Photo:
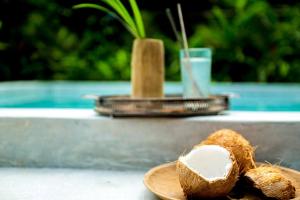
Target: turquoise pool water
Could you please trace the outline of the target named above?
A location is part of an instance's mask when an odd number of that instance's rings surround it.
[[[82,98],[83,95],[88,94],[110,95],[117,94],[130,94],[130,84],[127,82],[5,82],[0,84],[0,108],[93,108],[94,104],[93,100],[87,100]],[[233,94],[235,97],[231,99],[231,110],[252,111],[300,111],[300,84],[255,84],[251,83],[243,84],[221,84],[213,84],[211,89],[213,93],[220,94]],[[167,83],[165,88],[167,94],[181,93],[182,89],[180,83]]]

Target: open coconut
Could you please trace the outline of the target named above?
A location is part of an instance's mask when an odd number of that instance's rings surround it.
[[[245,175],[245,178],[250,182],[253,187],[261,191],[265,196],[269,198],[273,198],[281,200],[287,200],[291,199],[295,197],[295,188],[292,184],[290,180],[289,180],[284,176],[283,175],[280,170],[274,167],[270,166],[262,166],[254,169],[249,170]]]
[[[210,135],[207,139],[203,141],[200,145],[219,145],[230,149],[234,155],[236,159],[237,163],[239,167],[239,174],[241,175],[248,171],[250,169],[252,169],[256,167],[254,159],[254,149],[251,145],[248,140],[246,140],[243,136],[236,132],[232,130],[226,129],[222,129]]]
[[[188,198],[209,198],[222,197],[227,195],[231,190],[234,186],[238,179],[239,170],[234,155],[228,150],[223,147],[216,145],[202,145],[195,148],[189,153],[187,155],[179,157],[176,167],[179,178],[180,183],[183,190],[185,194]]]

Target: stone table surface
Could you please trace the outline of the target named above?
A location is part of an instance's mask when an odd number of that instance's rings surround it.
[[[0,168],[0,199],[3,200],[103,200],[101,199],[112,200],[116,199],[121,200],[158,200],[153,194],[149,192],[143,184],[143,177],[145,172],[141,171],[108,171],[79,169],[38,169],[16,168]]]

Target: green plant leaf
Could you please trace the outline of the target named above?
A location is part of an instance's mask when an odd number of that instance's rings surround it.
[[[80,4],[73,6],[73,10],[74,9],[91,8],[103,11],[104,12],[105,12],[115,18],[122,23],[125,28],[135,37],[139,37],[135,29],[131,29],[133,28],[121,18],[112,11],[102,6],[96,4],[92,4],[86,3],[84,4]]]
[[[136,0],[129,0],[134,16],[136,25],[141,37],[143,38],[147,35],[145,35],[145,30],[143,22],[142,16],[140,12],[139,8],[136,2]]]
[[[144,38],[145,36],[145,31],[143,22],[141,14],[137,4],[135,0],[130,0],[130,4],[133,11],[134,17],[134,19],[121,1],[122,0],[99,0],[101,1],[109,7],[111,8],[108,8],[104,7],[97,4],[87,4],[89,3],[84,4],[80,4],[73,7],[74,8],[94,8],[105,12],[108,13],[119,20],[132,34],[134,37],[139,38]]]
[[[109,14],[113,14],[114,16],[114,13],[110,10],[102,6],[96,4],[84,3],[82,4],[74,5],[73,8],[74,9],[88,8],[92,8],[100,10],[105,12]]]
[[[131,28],[134,31],[138,38],[140,38],[140,35],[136,27],[136,23],[135,25],[134,21],[127,10],[126,10],[125,6],[120,2],[122,1],[116,0],[100,0],[105,3],[114,9],[123,19]]]

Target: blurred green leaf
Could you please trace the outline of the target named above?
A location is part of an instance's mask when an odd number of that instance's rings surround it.
[[[7,44],[0,42],[0,50],[5,50],[7,48]]]
[[[248,0],[236,0],[236,5],[235,3],[237,10],[242,11],[245,7],[248,2]]]

